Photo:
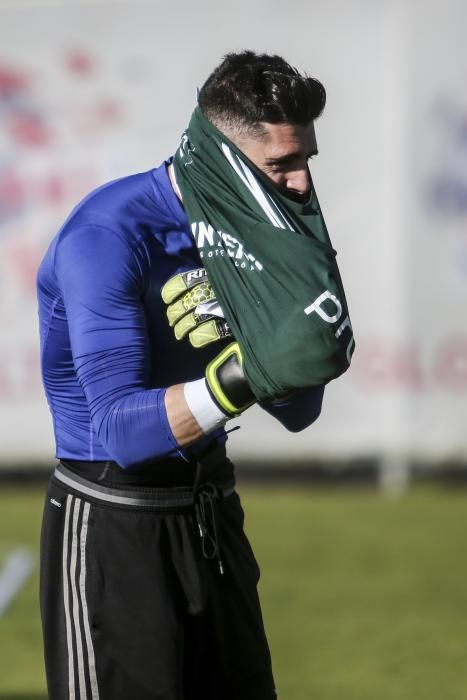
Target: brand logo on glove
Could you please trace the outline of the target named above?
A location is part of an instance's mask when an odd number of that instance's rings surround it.
[[[242,269],[248,269],[251,271],[261,271],[264,267],[253,255],[247,252],[242,243],[232,235],[222,231],[216,231],[211,225],[204,222],[194,222],[191,227],[201,258],[206,257],[214,257],[216,256],[233,258],[236,266]]]
[[[204,268],[200,268],[195,270],[187,272],[186,275],[186,280],[187,286],[194,279],[198,281],[199,281],[205,278],[207,279],[207,273],[205,269]]]

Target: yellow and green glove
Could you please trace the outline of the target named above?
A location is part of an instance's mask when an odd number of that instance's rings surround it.
[[[230,328],[224,317],[204,268],[179,273],[168,280],[161,289],[162,300],[167,304],[167,316],[169,324],[173,328],[177,341],[187,337],[193,347],[202,348],[209,344],[232,336]],[[208,364],[205,374],[206,387],[212,400],[225,416],[229,418],[239,415],[256,401],[243,372],[241,349],[236,341],[226,347]]]
[[[188,335],[189,342],[197,349],[232,335],[230,328],[224,317],[204,268],[199,268],[180,273],[170,278],[161,289],[162,300],[167,304],[167,317],[170,325],[174,330],[175,336],[179,341]]]

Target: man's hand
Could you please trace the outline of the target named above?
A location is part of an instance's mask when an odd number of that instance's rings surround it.
[[[199,348],[232,335],[230,328],[224,317],[204,268],[198,268],[172,276],[164,285],[161,290],[162,299],[167,305],[167,315],[170,326],[174,329],[175,337],[180,340],[187,336],[190,342],[194,347]]]
[[[241,351],[237,342],[233,342],[225,348],[208,364],[205,374],[206,384],[212,399],[225,415],[230,418],[239,415],[256,401],[255,397],[245,377],[243,370],[243,363]]]
[[[232,342],[219,353],[207,366],[204,378],[168,388],[165,399],[168,419],[174,436],[180,446],[190,444],[204,434],[223,426],[227,420],[239,415],[256,401],[243,372],[241,351],[238,343]],[[192,346],[199,348],[232,335],[230,328],[225,320],[204,268],[198,268],[172,276],[161,289],[162,300],[167,304],[167,315],[170,326],[174,329],[175,337],[180,340],[187,336]]]
[[[168,421],[173,435],[178,444],[183,447],[190,445],[202,436],[223,427],[229,419],[237,416],[254,403],[255,399],[243,374],[241,353],[237,343],[231,343],[208,364],[204,378],[172,386],[166,390],[165,401]]]

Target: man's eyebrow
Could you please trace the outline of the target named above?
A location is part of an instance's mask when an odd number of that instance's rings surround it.
[[[290,153],[284,156],[274,157],[270,158],[266,158],[266,164],[272,164],[285,163],[303,155],[298,152],[293,152],[295,153]],[[312,151],[305,155],[305,159],[308,159],[314,156],[318,155],[318,149],[313,149]]]

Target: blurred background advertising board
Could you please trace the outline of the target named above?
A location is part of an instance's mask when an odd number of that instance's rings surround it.
[[[243,429],[231,435],[232,456],[304,460],[366,456],[438,459],[466,456],[467,358],[467,54],[464,33],[467,22],[467,4],[459,0],[429,2],[385,0],[292,1],[288,3],[239,1],[232,6],[209,0],[173,4],[133,1],[0,2],[0,463],[45,462],[53,457],[52,424],[40,383],[35,282],[36,268],[51,238],[72,208],[89,190],[105,181],[154,167],[175,151],[195,103],[196,90],[226,51],[246,48],[277,53],[323,81],[329,95],[326,110],[317,124],[319,155],[310,165],[345,284],[357,345],[351,370],[328,387],[322,416],[315,426],[299,435],[290,435],[259,409],[253,408],[239,421]]]
[[[409,114],[408,173],[411,182],[408,224],[407,315],[406,344],[412,354],[412,365],[409,376],[408,422],[411,427],[411,440],[424,445],[426,451],[437,453],[450,452],[452,456],[466,455],[467,449],[466,425],[467,407],[467,74],[467,47],[464,30],[467,25],[467,4],[460,1],[436,4],[429,10],[430,23],[421,22],[425,4],[418,2],[412,16],[411,76],[409,97],[411,106]]]

